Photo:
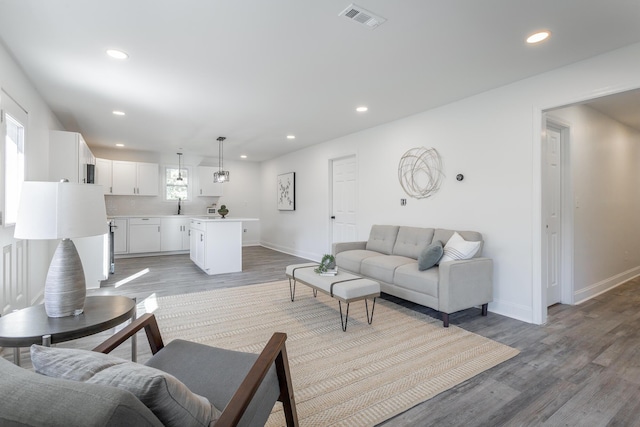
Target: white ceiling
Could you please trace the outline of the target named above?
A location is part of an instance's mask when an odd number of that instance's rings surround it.
[[[248,160],[259,161],[407,116],[614,49],[640,41],[640,2],[636,0],[547,0],[527,1],[497,0],[360,0],[357,4],[388,20],[373,31],[337,15],[351,3],[347,0],[102,0],[0,0],[0,38],[67,129],[81,132],[91,146],[110,146],[121,141],[129,149],[217,156],[217,136],[226,136],[225,159],[247,154]],[[533,47],[524,42],[526,35],[543,28],[553,31],[550,41]],[[104,55],[107,48],[119,48],[131,55],[126,61],[116,61]],[[357,105],[368,105],[368,113],[355,113]],[[125,110],[126,117],[112,116],[112,110]],[[297,135],[294,141],[285,139],[288,134]]]

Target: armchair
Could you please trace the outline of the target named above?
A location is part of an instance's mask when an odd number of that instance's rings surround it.
[[[186,385],[191,391],[207,398],[218,408],[224,408],[215,426],[220,427],[227,426],[264,424],[276,401],[282,401],[287,427],[298,426],[298,421],[285,344],[286,334],[275,332],[260,354],[256,355],[217,348],[182,340],[175,340],[165,346],[161,336],[155,316],[151,314],[145,314],[92,350],[107,354],[144,328],[153,356],[146,364],[171,374]]]

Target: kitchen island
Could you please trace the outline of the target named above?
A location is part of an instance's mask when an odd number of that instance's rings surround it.
[[[213,218],[205,216],[201,217],[190,217],[190,259],[206,273],[210,275],[237,272],[242,271],[242,244],[243,222],[259,220],[256,218]]]

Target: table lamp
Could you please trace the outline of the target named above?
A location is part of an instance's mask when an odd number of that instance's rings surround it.
[[[44,288],[44,303],[46,312],[49,317],[61,317],[78,315],[83,312],[86,295],[86,285],[82,263],[72,238],[100,235],[107,233],[106,210],[102,186],[72,183],[65,180],[59,182],[41,182],[29,181],[23,183],[14,235],[15,238],[40,240],[51,239],[61,239],[49,267]]]

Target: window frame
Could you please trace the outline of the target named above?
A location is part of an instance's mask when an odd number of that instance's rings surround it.
[[[168,194],[168,187],[174,184],[169,183],[167,178],[167,174],[169,170],[178,170],[178,165],[165,165],[163,169],[163,197],[164,201],[171,202],[177,202],[179,198],[169,198],[167,192]],[[180,170],[186,172],[187,180],[187,184],[183,186],[186,187],[187,193],[186,199],[181,199],[182,202],[188,201],[192,201],[192,183],[193,181],[191,168],[183,165]]]
[[[3,172],[0,175],[0,225],[6,228],[15,226],[17,219],[19,201],[22,184],[26,179],[27,160],[26,155],[29,119],[28,112],[23,108],[3,89],[0,92],[0,163]],[[20,166],[17,172],[22,176],[16,177],[10,177],[8,173],[10,169],[6,167],[7,157],[7,142],[8,120],[7,115],[21,126],[22,132],[22,150],[18,149],[17,152],[22,161]],[[11,215],[7,215],[8,211],[7,202],[7,188],[13,182],[12,189],[16,194],[14,206],[8,208],[14,210]]]

